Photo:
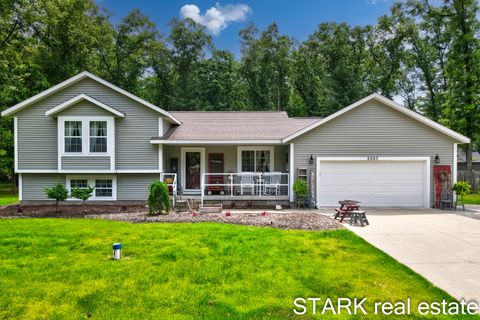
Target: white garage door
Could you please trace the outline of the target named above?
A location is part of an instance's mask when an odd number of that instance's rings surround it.
[[[377,160],[373,161],[359,160],[327,160],[317,159],[317,202],[320,207],[338,206],[338,200],[351,199],[362,201],[362,206],[395,207],[428,207],[428,172],[425,160],[400,161],[396,160]]]

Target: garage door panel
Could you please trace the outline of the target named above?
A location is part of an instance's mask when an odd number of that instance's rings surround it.
[[[348,199],[360,200],[364,206],[390,206],[423,207],[425,203],[426,178],[425,161],[320,161],[317,188],[318,201],[320,206],[337,206],[339,200]]]

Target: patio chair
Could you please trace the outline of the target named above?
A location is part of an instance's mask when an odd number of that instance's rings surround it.
[[[267,175],[266,173],[265,178],[266,176],[264,188],[264,193],[270,195],[279,195],[280,193],[281,173],[277,172],[274,172]]]
[[[255,174],[252,172],[244,172],[239,174],[240,178],[240,187],[241,195],[244,195],[244,190],[250,190],[250,194],[254,194],[255,189],[254,176]]]
[[[450,189],[444,188],[441,193],[440,209],[448,209],[453,210],[453,193]]]

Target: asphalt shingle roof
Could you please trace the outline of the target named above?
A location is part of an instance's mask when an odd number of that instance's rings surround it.
[[[289,118],[286,112],[237,112],[170,112],[170,114],[183,123],[172,128],[160,139],[178,140],[275,140],[284,138],[320,120],[322,118]]]

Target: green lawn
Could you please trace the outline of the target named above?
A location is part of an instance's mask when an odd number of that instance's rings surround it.
[[[368,298],[367,311],[372,313],[375,300],[388,301],[406,300],[410,296],[414,307],[420,300],[433,301],[452,298],[410,270],[348,231],[313,232],[297,231],[206,223],[198,224],[133,224],[101,220],[73,219],[0,219],[0,319],[22,318],[27,319],[78,319],[88,317],[95,319],[253,319],[280,319],[293,317],[293,299],[297,297],[351,297]],[[111,244],[117,241],[123,242],[125,258],[120,261],[110,260]],[[346,315],[333,318],[343,319]]]
[[[472,193],[472,194],[464,196],[465,204],[476,204],[480,205],[480,193]],[[459,202],[460,204],[460,200],[459,198]]]
[[[12,193],[12,187],[11,183],[0,182],[0,206],[14,204],[18,203],[18,195]]]

